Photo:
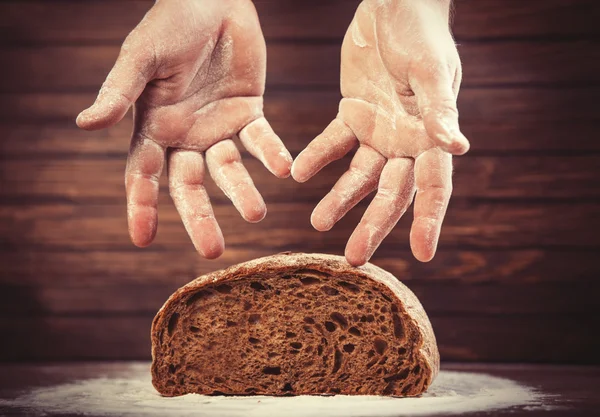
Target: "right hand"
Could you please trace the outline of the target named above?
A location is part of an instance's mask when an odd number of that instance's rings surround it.
[[[461,63],[448,26],[449,0],[364,0],[358,9],[343,42],[341,62],[341,88],[343,96],[336,119],[298,156],[293,165],[292,175],[299,182],[307,181],[327,164],[342,157],[358,143],[359,147],[347,171],[317,206],[311,217],[312,224],[318,231],[327,231],[353,207],[374,190],[379,190],[346,245],[346,258],[352,265],[361,265],[367,262],[407,209],[414,197],[415,203],[410,242],[413,253],[419,261],[430,261],[435,253],[443,220],[452,190],[452,154],[461,155],[468,151],[469,143],[459,130],[456,100],[461,80]]]
[[[231,139],[237,133],[247,151],[263,162],[267,169],[280,178],[289,177],[292,158],[263,115],[263,99],[266,71],[266,48],[255,8],[250,0],[159,0],[124,42],[118,59],[102,87],[95,103],[76,118],[78,126],[87,130],[105,129],[119,122],[134,103],[134,126],[126,172],[126,186],[129,230],[132,241],[138,246],[148,246],[152,241],[157,231],[159,178],[167,158],[170,193],[187,231],[199,253],[207,258],[217,258],[225,250],[222,233],[215,219],[209,198],[203,184],[205,174],[204,159],[211,176],[248,222],[259,222],[266,214],[265,203],[241,161],[241,156]]]

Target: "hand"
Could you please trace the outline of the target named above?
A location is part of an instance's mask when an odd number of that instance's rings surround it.
[[[267,213],[263,200],[241,162],[240,154],[231,138],[237,134],[248,151],[260,160],[272,173],[281,178],[289,176],[292,158],[263,115],[263,98],[266,69],[266,47],[254,6],[250,0],[159,0],[124,42],[117,61],[102,87],[95,103],[79,115],[77,122],[81,128],[91,130],[107,128],[121,120],[134,102],[134,126],[126,172],[129,232],[134,244],[147,247],[154,238],[157,227],[158,180],[167,157],[170,193],[187,231],[198,251],[207,258],[217,258],[225,250],[222,233],[215,219],[209,198],[203,185],[205,173],[204,160],[212,177],[248,222],[259,222]]]
[[[377,188],[377,193],[348,242],[345,256],[352,265],[361,265],[367,262],[407,209],[416,193],[413,222],[410,239],[413,254],[421,261],[430,261],[434,256],[443,220],[451,193],[452,155],[466,153],[470,145],[459,129],[456,98],[461,80],[461,64],[448,26],[449,14],[449,0],[365,0],[359,7],[346,35],[342,46],[341,87],[343,97],[336,119],[295,159],[291,173],[298,182],[307,181],[327,164],[344,156],[358,143],[359,147],[347,171],[334,186],[332,190],[317,206],[311,216],[312,225],[319,231],[327,231],[355,205]]]

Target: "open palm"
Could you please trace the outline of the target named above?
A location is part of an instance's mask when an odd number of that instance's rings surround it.
[[[265,204],[242,163],[240,154],[231,138],[237,134],[245,147],[278,177],[289,177],[291,156],[263,116],[263,95],[265,86],[266,48],[254,6],[247,0],[160,0],[125,41],[116,64],[108,76],[93,106],[81,113],[77,121],[80,127],[90,130],[106,128],[121,120],[134,102],[134,127],[126,172],[129,229],[132,240],[137,246],[147,246],[154,238],[157,227],[158,180],[167,159],[170,192],[188,233],[198,251],[207,258],[219,257],[224,248],[222,233],[215,219],[209,198],[203,185],[205,173],[204,160],[212,177],[248,222],[262,221],[266,213]]]
[[[361,265],[367,262],[385,237],[389,234],[415,197],[414,221],[411,231],[411,247],[418,260],[427,261],[434,256],[443,220],[451,193],[452,154],[464,154],[470,145],[459,130],[456,98],[461,78],[460,60],[448,27],[448,4],[440,0],[398,1],[392,2],[365,0],[359,7],[345,37],[342,49],[341,82],[342,98],[336,119],[297,157],[292,169],[292,176],[303,183],[329,163],[342,157],[358,144],[358,149],[348,170],[314,210],[310,221],[317,230],[327,231],[353,207],[374,190],[379,190],[347,243],[346,256],[350,264]]]

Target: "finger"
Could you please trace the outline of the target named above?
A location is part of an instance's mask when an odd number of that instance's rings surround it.
[[[411,202],[414,194],[414,175],[413,170],[414,160],[407,158],[396,158],[388,161],[382,171],[380,179],[378,192],[364,214],[359,224],[351,236],[346,247],[345,256],[349,263],[356,266],[363,265],[368,261],[384,239],[390,232],[407,209]]]
[[[350,167],[337,182],[329,193],[322,199],[313,212],[311,218],[311,222],[314,228],[320,231],[326,231],[331,229],[348,211],[369,194],[376,189],[381,173],[386,162],[385,158],[377,152],[371,148],[366,146],[360,146],[351,162]]]
[[[126,187],[129,232],[133,243],[137,246],[142,247],[148,246],[153,240],[156,234],[158,218],[157,211],[159,184],[159,179],[162,172],[164,161],[164,149],[152,140],[138,137],[132,140],[126,171],[125,183]]]
[[[357,138],[352,131],[341,119],[336,119],[331,122],[329,126],[300,153],[295,160],[292,166],[292,175],[295,180],[299,182],[305,182],[330,163],[341,158],[349,152],[358,142]]]
[[[266,207],[262,197],[256,188],[251,178],[242,163],[240,154],[232,140],[226,140],[218,143],[209,148],[206,153],[207,166],[212,177],[217,185],[233,203],[242,216],[245,220],[252,223],[261,221],[266,216]]]
[[[432,149],[418,156],[415,165],[415,178],[417,191],[414,208],[414,217],[410,237],[411,246],[414,256],[423,263],[429,261],[434,257],[440,234],[442,224],[452,191],[452,156],[437,149]]]
[[[205,171],[203,158],[201,153],[193,151],[173,150],[168,156],[168,173],[170,194],[181,217],[186,230],[198,252],[206,258],[211,259],[217,258],[224,252],[224,239],[220,228],[215,218],[209,197],[204,186]]]
[[[470,144],[460,130],[458,119],[458,112],[456,104],[456,95],[453,89],[456,78],[451,78],[447,72],[439,68],[431,69],[424,67],[417,70],[411,80],[411,86],[416,95],[420,112],[428,135],[437,145],[447,152],[457,155],[462,155],[469,150]]]
[[[138,98],[153,75],[155,67],[155,60],[153,51],[147,42],[138,41],[134,38],[128,38],[122,46],[118,59],[106,79],[95,102],[92,106],[80,113],[77,119],[77,124],[81,129],[92,130],[102,129],[114,125],[122,119],[130,107]]]
[[[290,154],[279,137],[275,133],[266,119],[263,116],[247,125],[239,134],[239,138],[246,149],[251,154],[261,161],[269,171],[279,178],[287,178],[290,174],[292,162],[292,158]]]

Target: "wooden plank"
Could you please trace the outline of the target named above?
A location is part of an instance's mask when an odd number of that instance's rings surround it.
[[[276,253],[274,249],[247,247],[229,247],[219,259],[210,261],[202,259],[190,245],[184,248],[162,250],[150,248],[140,249],[131,247],[126,250],[54,250],[41,248],[22,250],[0,250],[0,281],[3,285],[14,286],[23,285],[58,288],[83,286],[89,288],[124,285],[181,286],[198,276],[242,262]],[[520,283],[534,285],[566,283],[577,285],[592,281],[598,281],[600,267],[595,259],[596,249],[571,251],[559,250],[480,250],[440,249],[433,260],[427,263],[418,262],[408,250],[389,247],[377,251],[371,262],[390,272],[411,286],[416,282],[422,281],[453,285],[457,288],[475,284],[496,284],[511,285]],[[335,247],[323,248],[325,252],[342,255],[341,244]]]
[[[114,251],[60,251],[38,249],[13,251],[7,250],[0,251],[0,264],[4,265],[0,273],[0,282],[5,285],[33,285],[63,287],[82,285],[91,288],[98,286],[133,285],[172,285],[181,286],[198,276],[242,262],[277,253],[267,248],[228,248],[221,257],[215,260],[207,260],[199,256],[191,245],[187,248],[180,250],[158,250],[151,248],[130,248]]]
[[[457,199],[450,204],[440,241],[441,247],[496,248],[514,249],[521,248],[565,247],[576,248],[596,247],[600,245],[600,218],[597,214],[600,207],[598,203],[582,203],[575,206],[572,202],[550,203],[546,201],[533,202],[480,202]],[[125,202],[119,205],[38,204],[0,207],[0,245],[6,248],[46,248],[86,250],[114,250],[131,247],[127,234]],[[247,224],[230,204],[215,206],[215,213],[223,231],[227,244],[234,247],[268,248],[274,251],[287,250],[332,251],[341,253],[346,242],[365,209],[365,203],[348,213],[329,233],[319,233],[309,226],[309,216],[315,206],[311,203],[269,203],[267,217],[259,224]],[[190,248],[190,244],[179,217],[172,205],[162,204],[159,210],[159,226],[155,245],[160,248]],[[382,249],[408,249],[408,234],[412,215],[408,213],[384,242]]]
[[[562,90],[505,89],[464,89],[459,98],[462,128],[472,142],[472,152],[508,152],[534,150],[542,152],[564,150],[569,152],[587,150],[600,150],[600,142],[592,139],[599,133],[598,115],[593,104],[600,91],[593,88],[578,88]],[[0,138],[0,150],[4,155],[65,154],[93,154],[122,153],[127,151],[131,128],[131,116],[112,128],[97,132],[85,132],[76,128],[74,120],[78,112],[94,101],[94,95],[87,93],[59,94],[0,94]],[[333,92],[297,92],[267,94],[264,113],[292,152],[298,152],[324,128],[336,114],[340,94]]]
[[[431,316],[442,358],[447,361],[557,362],[599,363],[597,352],[600,347],[597,339],[590,335],[590,329],[596,328],[600,323],[597,317],[514,316],[484,317],[443,317]],[[23,360],[145,359],[150,359],[150,340],[149,333],[152,315],[138,316],[94,317],[17,317],[0,319],[0,331],[4,337],[4,343],[0,344],[0,355],[6,361]]]
[[[454,197],[507,198],[583,198],[600,197],[600,184],[597,180],[600,155],[592,156],[552,157],[521,156],[501,157],[487,157],[469,156],[455,159]],[[4,183],[0,193],[0,199],[47,198],[76,201],[80,203],[91,202],[119,203],[124,195],[124,172],[126,153],[114,158],[46,159],[24,160],[7,160],[0,165],[0,179]],[[317,202],[325,195],[348,168],[351,157],[347,157],[328,166],[306,184],[299,184],[291,178],[279,179],[269,173],[259,160],[246,155],[244,163],[258,189],[267,201],[312,201]],[[229,201],[212,181],[206,181],[207,190],[215,202]],[[166,174],[161,179],[161,193],[168,194]]]
[[[46,1],[24,1],[13,0],[0,2],[0,37],[3,43],[24,42],[40,44],[53,43],[114,43],[121,42],[153,4],[152,0],[113,1],[97,0],[78,2],[66,0],[55,0],[50,4]],[[517,37],[576,36],[599,35],[599,27],[595,24],[600,18],[600,12],[594,0],[469,0],[455,1],[454,34],[457,40]],[[267,39],[286,39],[290,40],[317,39],[339,40],[345,32],[360,0],[307,0],[300,2],[289,0],[272,1],[266,0],[255,0],[264,33]]]
[[[462,43],[459,47],[464,66],[463,86],[529,85],[552,85],[556,83],[567,85],[579,85],[596,82],[600,66],[600,48],[592,41],[564,42],[524,42]],[[3,51],[3,59],[13,64],[0,67],[0,92],[51,92],[81,89],[93,90],[100,87],[118,54],[118,46],[49,46],[45,47],[6,47]],[[340,50],[339,45],[286,44],[276,43],[269,46],[269,61],[267,73],[267,88],[296,86],[337,89],[339,84]]]
[[[563,283],[503,284],[462,284],[428,281],[424,279],[411,281],[408,285],[417,296],[429,314],[441,316],[445,315],[534,314],[595,314],[597,309],[597,295],[600,290],[600,284],[597,280],[583,283]],[[0,285],[0,314],[5,316],[38,315],[91,315],[114,314],[151,314],[157,311],[173,292],[180,286],[174,283],[162,285],[105,285],[91,287],[83,284],[75,287],[54,287],[55,283],[49,285],[23,286]]]
[[[559,315],[540,317],[515,316],[507,317],[431,317],[431,321],[436,334],[441,357],[446,360],[507,362],[531,362],[535,363],[554,362],[561,362],[599,364],[600,360],[596,355],[600,345],[599,339],[590,334],[590,330],[600,325],[599,316],[580,316],[572,317]]]
[[[54,0],[51,6],[42,1],[32,1],[25,3],[17,1],[3,1],[0,5],[0,35],[5,43],[22,42],[38,44],[57,43],[120,43],[137,24],[151,7],[155,1],[149,0],[115,1],[111,2],[94,0],[83,2],[74,2],[66,0]],[[302,2],[291,0],[278,1],[264,0],[254,0],[266,39],[290,40],[305,39],[341,39],[353,17],[360,0],[337,0],[332,1],[306,0]]]
[[[478,39],[521,38],[534,37],[545,38],[550,37],[554,38],[578,36],[582,37],[599,35],[600,27],[595,23],[600,17],[600,12],[596,0],[462,0],[453,2],[455,10],[453,25],[453,32],[458,41],[470,39]]]

